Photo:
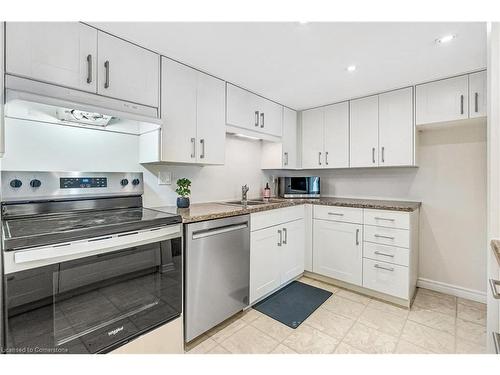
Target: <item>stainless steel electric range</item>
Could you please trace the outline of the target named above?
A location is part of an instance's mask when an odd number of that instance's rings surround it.
[[[5,353],[99,353],[108,352],[151,330],[180,316],[182,309],[182,221],[180,216],[142,208],[143,181],[141,173],[22,172],[4,171],[1,177],[2,200],[1,204],[4,280],[4,334],[2,348]]]

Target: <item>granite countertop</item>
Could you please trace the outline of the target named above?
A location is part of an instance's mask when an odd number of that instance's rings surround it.
[[[179,209],[174,206],[151,207],[154,209],[165,212],[182,215],[183,223],[189,223],[228,217],[241,215],[304,204],[308,204],[347,207],[389,210],[407,212],[411,212],[417,210],[420,206],[422,202],[361,199],[342,198],[330,197],[324,197],[317,199],[282,199],[274,198],[270,199],[268,203],[257,205],[244,207],[225,204],[224,202],[194,203],[188,209]]]

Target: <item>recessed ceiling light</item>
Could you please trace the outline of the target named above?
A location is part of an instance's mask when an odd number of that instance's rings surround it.
[[[440,44],[447,43],[451,41],[456,38],[456,35],[451,34],[442,37],[435,40],[436,42],[436,43]]]
[[[349,72],[354,72],[356,70],[356,66],[355,65],[351,65],[349,66],[345,69]]]

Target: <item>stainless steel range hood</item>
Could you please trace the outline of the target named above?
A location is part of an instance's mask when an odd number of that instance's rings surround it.
[[[95,129],[133,134],[142,134],[159,129],[161,122],[158,108],[151,107],[72,89],[14,76],[6,75],[5,84],[6,88],[5,109],[5,117],[10,118],[62,125],[83,127]]]

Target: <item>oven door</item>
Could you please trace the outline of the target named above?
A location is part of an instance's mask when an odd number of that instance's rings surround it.
[[[4,276],[6,311],[6,351],[12,353],[97,353],[110,351],[145,332],[179,316],[182,308],[182,238],[178,237],[76,259],[10,273]]]

